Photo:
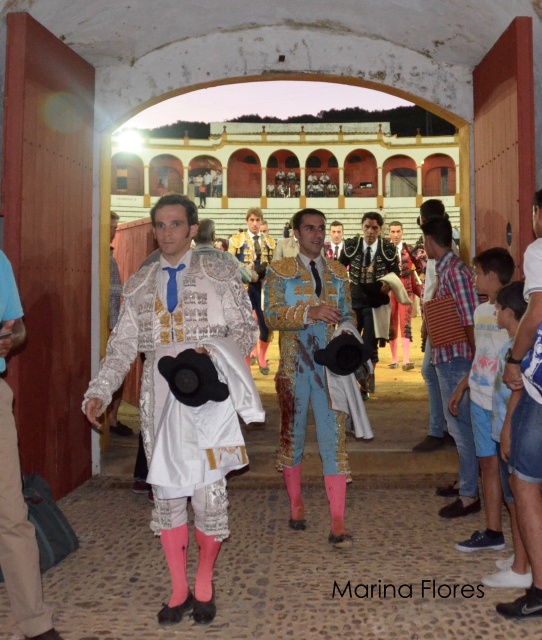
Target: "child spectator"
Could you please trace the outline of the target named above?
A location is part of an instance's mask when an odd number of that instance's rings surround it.
[[[512,391],[502,382],[507,352],[512,348],[519,323],[527,307],[523,294],[524,286],[522,282],[513,282],[499,290],[496,300],[496,319],[499,327],[507,331],[509,339],[500,352],[497,372],[494,384],[492,419],[492,438],[496,442],[499,459],[500,478],[505,501],[510,513],[514,553],[510,558],[498,560],[496,564],[500,571],[482,578],[481,583],[488,587],[499,588],[529,588],[533,580],[527,555],[519,531],[513,495],[510,485],[510,475],[507,462],[510,451],[510,424],[511,416],[521,395],[521,391]]]
[[[457,416],[459,404],[465,392],[470,389],[471,420],[476,451],[480,467],[486,524],[485,532],[475,531],[469,539],[455,545],[456,549],[463,552],[473,552],[486,549],[500,550],[505,547],[501,517],[502,495],[496,444],[491,437],[493,387],[501,349],[508,340],[508,334],[504,329],[500,329],[495,318],[495,301],[499,289],[510,282],[515,269],[514,260],[505,248],[496,247],[482,252],[473,259],[475,274],[474,284],[478,294],[488,296],[488,301],[479,305],[474,313],[475,354],[470,373],[458,385],[449,402],[449,412]]]

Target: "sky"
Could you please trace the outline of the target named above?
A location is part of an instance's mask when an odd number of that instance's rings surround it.
[[[307,114],[315,115],[322,110],[360,107],[371,111],[413,104],[382,92],[337,83],[288,81],[268,81],[225,85],[196,91],[172,98],[147,109],[125,123],[121,128],[152,128],[180,121],[224,122],[242,115],[253,114],[283,118]]]

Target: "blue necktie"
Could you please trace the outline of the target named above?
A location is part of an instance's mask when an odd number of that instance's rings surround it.
[[[177,268],[170,267],[166,267],[162,270],[169,272],[169,279],[167,285],[167,305],[169,313],[172,313],[176,307],[178,303],[178,293],[177,282],[176,278],[177,272],[181,271],[187,266],[184,264],[180,264]]]

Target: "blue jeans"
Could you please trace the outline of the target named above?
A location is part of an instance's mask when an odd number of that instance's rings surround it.
[[[431,351],[431,346],[429,336],[426,341],[425,351],[421,371],[424,380],[428,391],[429,405],[429,428],[428,435],[441,438],[443,437],[445,429],[445,418],[442,404],[441,393],[435,368],[430,359]]]
[[[442,401],[443,408],[449,431],[455,441],[459,457],[459,495],[466,497],[476,497],[478,493],[478,460],[476,454],[474,438],[471,422],[470,411],[470,399],[469,394],[465,394],[458,408],[458,417],[453,416],[448,409],[449,400],[458,383],[468,374],[471,368],[471,361],[464,358],[455,358],[448,362],[435,365]]]
[[[524,388],[521,397],[511,417],[511,448],[509,460],[510,473],[515,475],[523,481],[536,484],[542,484],[542,404],[535,401]]]

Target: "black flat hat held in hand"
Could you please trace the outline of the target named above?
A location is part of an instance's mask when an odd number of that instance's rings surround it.
[[[183,404],[193,407],[201,406],[209,401],[222,402],[230,395],[227,385],[219,381],[217,371],[209,355],[197,353],[194,349],[186,349],[175,357],[167,356],[162,357],[158,363],[158,370],[166,380],[174,397]]]
[[[364,356],[363,344],[350,333],[343,333],[330,341],[325,349],[321,349],[315,352],[314,357],[315,362],[326,367],[332,372],[337,375],[345,376],[355,372],[366,358]]]

